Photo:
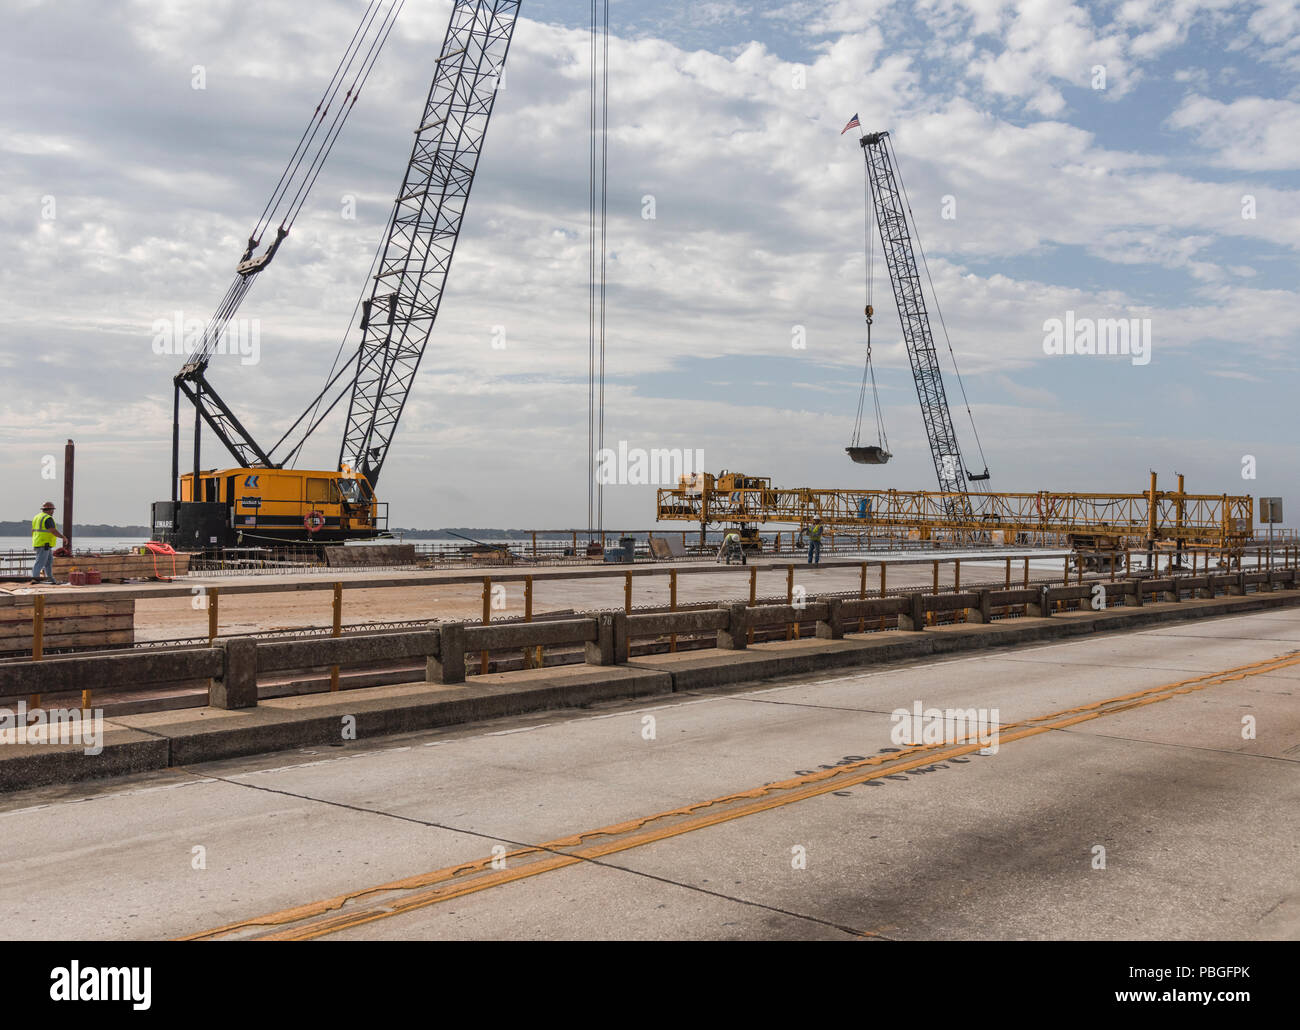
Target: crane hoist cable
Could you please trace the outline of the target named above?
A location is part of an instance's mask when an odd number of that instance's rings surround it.
[[[201,368],[215,352],[229,323],[252,287],[256,275],[268,265],[292,227],[335,144],[395,24],[406,0],[371,0],[334,71],[250,236],[233,280],[186,362],[186,368]],[[263,236],[279,216],[275,239],[259,257],[253,256]],[[326,123],[332,107],[333,119]],[[324,137],[316,141],[323,127]]]
[[[355,350],[341,366],[340,361],[357,321],[357,316],[370,290],[376,268],[380,260],[385,244],[385,238],[381,237],[377,244],[367,275],[362,281],[355,304],[326,377],[326,384],[309,407],[285,432],[268,453],[273,455],[303,420],[307,418],[308,426],[297,443],[282,459],[284,464],[291,467],[307,440],[324,419],[328,416],[349,389],[350,384],[346,384],[337,397],[329,404],[324,413],[317,419],[320,403],[358,356]]]
[[[934,287],[923,244],[903,179],[900,174],[898,182],[912,224],[913,234],[915,238],[935,306],[967,413],[983,466],[983,473],[974,475],[964,468],[962,471],[967,481],[981,483],[985,482],[990,478],[987,462],[964,385],[951,343],[937,293]],[[892,139],[887,137],[884,142],[892,154],[894,166],[899,167]]]
[[[320,120],[331,105],[337,90],[337,84],[345,74],[354,56],[358,41],[367,29],[379,7],[379,0],[370,0],[362,19],[356,28],[345,52],[340,58],[335,70],[285,167],[250,236],[254,238],[260,237],[265,227],[270,224],[275,209],[299,162],[299,156],[310,143],[310,136],[319,128]]]
[[[604,425],[606,354],[605,336],[606,322],[608,145],[608,112],[609,0],[603,0],[603,16],[598,9],[602,6],[598,0],[591,1],[589,112],[589,299],[588,481],[588,534],[603,530],[603,486],[597,474],[597,455],[604,450]]]

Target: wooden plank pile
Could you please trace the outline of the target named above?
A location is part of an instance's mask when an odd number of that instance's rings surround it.
[[[72,558],[54,558],[54,572],[56,580],[66,583],[70,572],[74,570],[82,572],[98,570],[102,582],[122,582],[133,579],[167,579],[187,575],[192,554],[186,552],[169,555],[119,553],[96,556],[78,555]]]
[[[134,600],[76,600],[46,595],[44,621],[43,646],[46,651],[69,648],[94,648],[134,643]],[[30,653],[33,645],[33,613],[32,594],[18,598],[15,604],[0,606],[0,653]]]

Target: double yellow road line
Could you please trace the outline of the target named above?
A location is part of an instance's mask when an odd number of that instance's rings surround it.
[[[248,937],[261,940],[309,940],[578,864],[806,800],[883,777],[966,756],[985,746],[970,735],[963,739],[909,747],[896,753],[882,754],[813,773],[684,806],[497,855],[358,890],[179,938],[188,941]],[[998,747],[1037,735],[1164,701],[1212,686],[1236,681],[1300,664],[1300,653],[1294,653],[1002,725],[998,733]]]

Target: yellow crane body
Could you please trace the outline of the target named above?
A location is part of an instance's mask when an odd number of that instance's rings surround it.
[[[180,501],[197,502],[213,516],[205,525],[195,525],[193,546],[264,545],[271,542],[330,541],[376,536],[387,529],[386,503],[376,501],[364,477],[349,470],[315,470],[253,467],[200,471],[196,496],[193,472],[180,476]]]

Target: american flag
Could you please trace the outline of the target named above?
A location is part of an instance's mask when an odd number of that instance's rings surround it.
[[[855,113],[851,120],[847,124],[842,131],[841,136],[850,129],[860,127],[859,115]]]

